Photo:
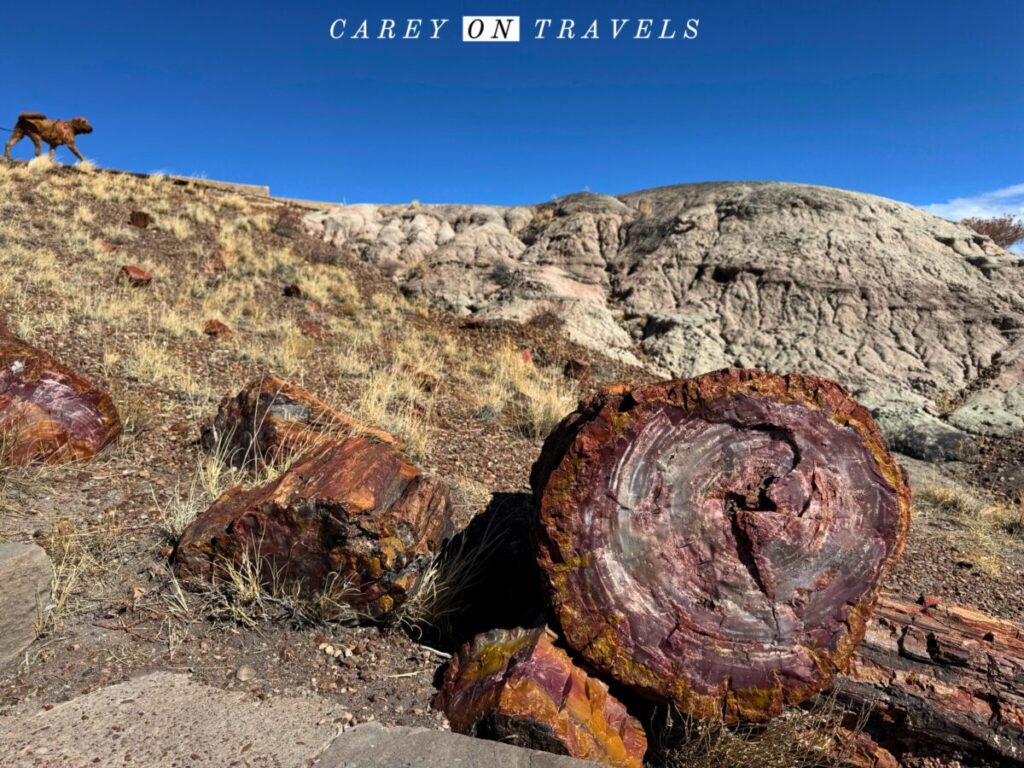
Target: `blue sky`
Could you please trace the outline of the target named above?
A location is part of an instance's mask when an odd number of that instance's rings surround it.
[[[144,171],[159,170],[271,185],[275,194],[340,201],[530,203],[586,188],[614,194],[665,184],[724,179],[792,180],[868,191],[922,205],[979,199],[1024,185],[1024,4],[1019,0],[831,0],[656,0],[573,2],[335,0],[331,2],[50,2],[43,5],[12,3],[3,10],[0,51],[5,79],[0,86],[0,126],[10,127],[19,111],[43,111],[52,116],[87,115],[97,128],[79,147],[100,165]],[[513,45],[463,44],[459,27],[462,14],[519,14],[529,35],[536,17],[573,17],[580,26],[595,18],[603,24],[601,41],[526,41]],[[332,41],[327,33],[333,18],[452,18],[442,41]],[[609,40],[609,18],[701,19],[696,41]],[[27,157],[31,145],[25,141],[15,153]]]

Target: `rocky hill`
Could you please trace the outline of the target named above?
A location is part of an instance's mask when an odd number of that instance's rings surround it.
[[[887,609],[869,626],[858,690],[870,707],[887,690],[879,736],[917,712],[917,742],[887,741],[907,766],[988,766],[946,753],[1024,755],[1018,689],[1024,577],[1021,369],[1022,275],[1018,262],[982,237],[898,203],[836,190],[771,184],[707,184],[612,197],[583,194],[533,207],[349,206],[317,211],[227,185],[51,164],[0,163],[0,585],[0,764],[27,767],[110,763],[318,765],[570,765],[558,758],[443,733],[474,728],[473,684],[471,647],[515,649],[517,666],[550,682],[552,695],[504,702],[546,707],[565,743],[595,733],[636,765],[648,737],[650,765],[816,764],[855,752],[842,738],[834,702],[813,714],[794,709],[751,734],[662,728],[650,704],[612,689],[535,622],[552,614],[538,571],[530,471],[548,434],[583,398],[635,390],[625,386],[737,363],[837,378],[879,413],[909,474],[914,500],[905,554],[884,581]],[[770,464],[787,457],[756,437],[747,444]],[[760,504],[759,482],[729,503]],[[438,688],[447,676],[452,707],[439,711]],[[737,558],[735,574],[754,580],[746,562]]]
[[[641,359],[660,374],[688,376],[728,366],[753,366],[781,372],[806,371],[837,379],[872,409],[896,446],[928,458],[954,458],[970,435],[1003,434],[1024,428],[1024,402],[1020,374],[1024,361],[1024,262],[979,234],[892,200],[837,189],[781,183],[709,183],[662,188],[616,197],[585,193],[530,207],[436,206],[351,206],[307,216],[307,226],[328,241],[389,273],[407,295],[423,296],[455,314],[523,320],[552,310],[564,320],[571,339],[631,362]]]

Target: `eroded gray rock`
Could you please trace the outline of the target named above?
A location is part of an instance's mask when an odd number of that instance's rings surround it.
[[[359,726],[339,736],[321,757],[317,765],[322,768],[441,768],[490,766],[494,768],[584,768],[595,764],[563,756],[558,756],[447,732],[405,727],[383,727],[379,724],[372,723]]]
[[[309,765],[340,731],[334,721],[342,712],[334,704],[318,698],[279,697],[262,700],[240,691],[227,691],[191,681],[187,675],[158,672],[92,692],[36,714],[0,718],[0,762],[12,768],[46,765],[73,768],[98,765],[160,766],[167,768],[240,765],[290,768]]]
[[[39,623],[44,616],[49,601],[52,575],[52,565],[45,551],[38,546],[12,543],[0,543],[0,621],[0,667],[16,662],[27,647],[35,640]]]
[[[950,420],[955,428],[977,434],[1003,434],[1024,427],[1024,385],[1012,365],[1024,325],[1024,262],[973,231],[888,199],[835,189],[794,184],[737,182],[676,186],[614,197],[587,193],[532,207],[436,206],[350,206],[308,216],[306,227],[361,258],[384,267],[405,290],[459,314],[518,319],[550,306],[565,315],[567,332],[576,341],[626,361],[642,350],[658,373],[688,377],[726,366],[757,367],[779,372],[810,372],[842,382],[856,398],[869,403],[887,435],[939,415],[935,400],[971,393]],[[1001,360],[1007,374],[977,387]]]

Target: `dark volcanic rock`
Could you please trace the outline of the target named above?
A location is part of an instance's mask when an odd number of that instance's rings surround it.
[[[0,331],[0,459],[15,464],[36,462],[59,463],[90,458],[120,434],[122,422],[110,397],[92,382],[59,363],[48,354]]]
[[[450,526],[450,504],[446,485],[428,478],[390,446],[364,438],[352,438],[342,441],[326,440],[270,484],[247,491],[238,487],[227,492],[185,530],[174,556],[178,574],[212,580],[222,577],[227,563],[238,567],[247,561],[258,566],[261,583],[268,587],[295,586],[309,597],[327,591],[333,599],[351,605],[357,613],[377,620],[402,603],[418,579],[422,567],[439,548]]]
[[[639,722],[628,714],[624,706],[609,694],[607,686],[574,665],[565,651],[553,645],[554,634],[544,628],[491,631],[474,639],[453,657],[434,705],[444,711],[455,731],[491,738],[518,746],[564,754],[618,768],[641,768],[647,745],[645,733]]]
[[[910,493],[902,470],[889,454],[869,414],[837,385],[815,377],[730,369],[700,377],[602,393],[573,413],[549,437],[530,477],[537,501],[539,560],[568,643],[600,670],[647,696],[667,700],[698,717],[763,720],[829,686],[835,671],[845,666],[860,639],[886,569],[902,550],[909,522]]]
[[[335,410],[304,389],[273,375],[268,375],[254,381],[235,396],[224,398],[212,423],[203,430],[202,443],[209,450],[220,450],[225,454],[224,458],[237,465],[260,463],[274,464],[278,459],[308,450],[324,438],[360,434],[400,448],[402,442],[395,436],[382,430],[371,428],[346,415]]]

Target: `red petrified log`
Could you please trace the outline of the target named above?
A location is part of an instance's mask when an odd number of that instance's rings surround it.
[[[643,728],[609,692],[606,685],[574,665],[565,651],[554,645],[554,635],[548,629],[495,630],[478,636],[454,656],[446,672],[444,682],[433,705],[446,713],[454,731],[496,739],[522,746],[589,760],[618,768],[641,768],[647,745]]]
[[[887,747],[905,747],[918,754],[943,755],[955,749],[1007,764],[1024,764],[1024,627],[982,614],[972,609],[930,600],[921,605],[905,604],[884,594],[877,604],[863,643],[858,648],[849,671],[837,678],[834,695],[840,703],[871,709],[873,722]]]
[[[131,212],[129,216],[129,222],[131,226],[142,229],[146,229],[152,222],[152,218],[147,212],[135,210]]]
[[[401,447],[401,441],[395,436],[382,430],[371,428],[344,414],[336,411],[307,391],[274,375],[269,375],[252,382],[235,396],[224,398],[212,423],[203,430],[202,441],[205,448],[225,451],[227,459],[236,464],[273,463],[280,458],[305,451],[327,437],[361,434],[390,445]]]
[[[204,334],[213,337],[226,336],[231,334],[230,328],[224,323],[216,319],[208,319],[204,325]]]
[[[128,284],[134,287],[142,287],[148,285],[152,280],[152,276],[144,270],[136,266],[130,265],[126,265],[121,268],[119,275],[119,280]]]
[[[46,353],[6,334],[0,328],[0,463],[24,464],[40,461],[53,464],[90,458],[120,434],[122,423],[110,397],[89,380],[59,363]]]
[[[175,554],[175,566],[180,575],[214,580],[223,577],[228,563],[238,568],[248,562],[264,586],[300,590],[309,597],[325,592],[369,618],[380,618],[402,603],[418,579],[420,571],[447,535],[450,523],[450,504],[446,485],[426,477],[391,447],[361,437],[340,441],[325,441],[270,484],[247,491],[237,487],[225,493],[185,530]]]
[[[730,369],[691,379],[604,392],[583,405],[550,434],[530,477],[537,502],[539,561],[568,643],[602,672],[652,698],[671,701],[683,711],[701,718],[764,720],[828,687],[837,669],[844,668],[861,638],[882,577],[904,546],[911,498],[902,470],[889,454],[869,414],[835,384],[815,377]]]

